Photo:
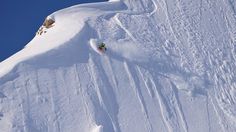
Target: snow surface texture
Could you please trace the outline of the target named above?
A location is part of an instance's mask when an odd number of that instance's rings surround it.
[[[236,49],[236,2],[232,0],[150,0],[127,0],[121,1],[113,0],[108,2],[78,5],[55,12],[49,16],[55,20],[55,25],[44,34],[37,36],[22,50],[6,60],[0,63],[0,132],[7,132],[130,132],[236,132],[236,126]],[[104,41],[108,49],[106,54],[102,56],[93,51],[89,43],[92,38]]]

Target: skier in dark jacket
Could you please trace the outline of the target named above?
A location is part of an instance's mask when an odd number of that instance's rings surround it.
[[[105,45],[105,43],[101,43],[98,48],[98,49],[102,51],[106,51],[107,49]]]

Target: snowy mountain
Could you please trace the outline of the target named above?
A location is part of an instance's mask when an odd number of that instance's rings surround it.
[[[76,5],[56,12],[46,17],[54,24],[39,29],[40,33],[23,49],[11,57],[0,63],[0,132],[236,132],[236,25],[236,2],[232,0],[123,0],[113,0],[108,2]],[[91,46],[92,39],[106,43],[107,51],[103,54],[98,54]]]

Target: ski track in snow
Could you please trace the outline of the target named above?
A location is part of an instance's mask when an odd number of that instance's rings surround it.
[[[47,49],[47,52],[38,56],[26,57],[31,58],[19,63],[12,71],[0,78],[0,126],[9,125],[9,130],[1,127],[0,131],[49,132],[79,131],[94,132],[127,132],[131,131],[150,132],[162,131],[175,132],[221,131],[228,132],[236,131],[236,85],[235,81],[236,67],[236,17],[236,3],[232,0],[200,1],[190,0],[183,1],[175,0],[127,0],[125,1],[107,2],[70,7],[52,14],[61,23],[52,28],[52,32],[68,31],[62,27],[63,23],[79,25],[75,30],[66,32],[71,38],[79,36],[79,39],[65,40],[70,42],[66,45],[62,45],[65,41],[60,42],[61,46],[56,49]],[[97,55],[90,46],[89,42],[93,37],[105,42],[108,50],[104,55]],[[45,36],[40,36],[37,41],[31,43],[28,47],[32,48],[35,43]],[[58,53],[60,49],[70,49],[67,51]],[[54,59],[56,64],[46,64]],[[44,64],[33,64],[38,60]],[[10,64],[11,58],[3,63]],[[73,48],[79,48],[78,52],[74,52]],[[81,28],[79,35],[75,32]],[[71,63],[64,65],[63,61]],[[74,17],[80,15],[82,19]],[[0,69],[1,74],[6,72]],[[23,50],[28,51],[27,47]]]
[[[156,85],[153,80],[151,76],[152,75],[148,75],[146,80],[150,80],[150,85],[154,88],[153,91],[155,91],[155,96],[156,96],[159,103],[162,115],[162,119],[164,120],[165,126],[166,126],[168,131],[170,132],[174,130],[171,125],[171,121],[170,123],[171,119],[170,121],[169,118],[168,118],[166,113],[168,112],[166,104],[164,103],[164,99],[156,86]]]
[[[148,132],[154,131],[152,129],[151,123],[149,121],[149,116],[147,110],[146,104],[145,104],[143,96],[141,94],[140,87],[135,85],[138,85],[139,80],[136,79],[136,76],[138,75],[133,75],[132,74],[128,65],[127,62],[124,62],[124,66],[126,70],[126,74],[127,73],[129,78],[130,84],[134,91],[136,96],[137,96],[141,106],[142,111],[145,117],[145,124],[147,124],[146,128]],[[133,71],[133,74],[136,72],[134,71]]]
[[[79,75],[77,67],[77,65],[73,66],[75,67],[74,70],[75,74],[76,78],[75,76],[76,80],[77,85],[78,84],[75,88],[76,88],[76,94],[79,94],[77,95],[81,94],[82,98],[83,105],[84,105],[83,109],[85,113],[87,118],[89,119],[87,120],[92,120],[92,118],[90,114],[89,109],[87,102],[85,98],[85,93],[82,88],[82,86],[80,82]],[[81,67],[79,68],[84,69],[84,67]]]
[[[115,109],[116,105],[115,107],[116,103],[114,102],[110,102],[110,100],[111,100],[115,101],[112,96],[108,97],[110,96],[107,94],[113,94],[113,91],[111,91],[109,92],[108,91],[108,89],[107,90],[103,90],[102,88],[109,88],[111,86],[103,86],[105,83],[105,85],[109,85],[109,82],[103,83],[99,80],[98,79],[99,77],[103,79],[100,80],[107,81],[109,80],[105,79],[106,75],[105,76],[104,71],[102,72],[98,70],[97,69],[95,63],[92,56],[91,59],[92,57],[90,65],[91,73],[93,79],[95,83],[95,87],[99,100],[101,106],[104,110],[108,117],[111,122],[112,126],[112,131],[116,132],[119,131],[120,131],[118,126],[117,117],[114,117],[117,115],[114,115],[113,111],[110,110]],[[107,124],[102,124],[105,130],[106,125]],[[101,62],[96,62],[97,66],[99,66],[99,63]],[[104,68],[100,66],[99,68],[100,70]],[[105,93],[103,92],[107,91],[108,93]],[[110,129],[109,131],[111,131]],[[103,99],[104,98],[106,99]],[[113,105],[115,106],[112,106]],[[110,107],[112,108],[109,108]]]

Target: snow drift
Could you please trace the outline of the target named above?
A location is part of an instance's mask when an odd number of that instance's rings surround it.
[[[56,12],[48,16],[55,21],[54,26],[47,30],[47,33],[37,36],[20,51],[4,61],[0,63],[0,131],[9,132],[21,131],[26,132],[149,132],[167,132],[231,132],[236,131],[236,84],[235,80],[236,70],[236,37],[235,33],[236,29],[236,3],[230,0],[203,1],[189,0],[182,1],[176,0],[114,0],[107,2],[77,5]],[[90,40],[95,38],[104,42],[108,49],[104,56],[97,54],[89,44]]]

